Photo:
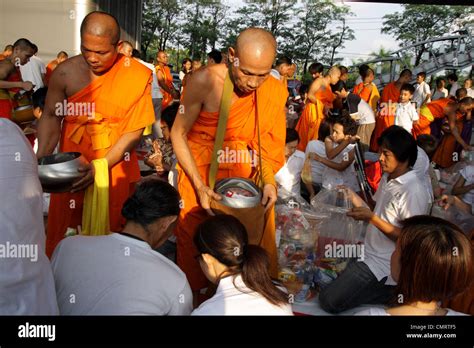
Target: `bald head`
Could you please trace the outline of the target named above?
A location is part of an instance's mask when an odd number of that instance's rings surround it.
[[[82,22],[80,30],[81,36],[82,37],[86,34],[101,37],[105,37],[110,38],[111,45],[116,45],[120,38],[120,27],[117,19],[113,16],[107,13],[98,11],[95,11],[90,13],[86,16]]]
[[[128,57],[131,57],[134,48],[132,44],[128,41],[122,41],[120,45],[119,52],[120,53]]]
[[[241,32],[237,38],[235,48],[236,56],[247,55],[254,58],[259,59],[265,55],[272,55],[272,64],[275,57],[277,44],[275,39],[271,33],[261,28],[248,28]]]

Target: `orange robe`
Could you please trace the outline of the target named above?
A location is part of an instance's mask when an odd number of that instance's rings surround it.
[[[58,65],[56,60],[52,60],[51,63],[50,61],[46,67],[45,80],[45,84],[48,85],[49,83],[49,81],[54,70]]]
[[[170,88],[174,89],[172,82],[173,82],[173,78],[171,74],[170,68],[167,66],[156,65],[156,71],[157,75],[159,70],[162,72],[164,76],[166,85]],[[161,92],[163,96],[162,103],[161,111],[162,111],[172,103],[173,99],[172,95],[160,87]]]
[[[72,151],[81,152],[88,161],[104,157],[122,135],[142,129],[154,121],[154,110],[149,96],[151,88],[151,71],[146,67],[132,59],[127,67],[124,63],[124,56],[119,56],[118,60],[109,71],[66,100],[69,106],[87,105],[93,109],[83,110],[82,114],[64,116],[60,145],[60,152],[68,152]],[[47,233],[46,248],[47,254],[50,258],[56,246],[63,238],[68,226],[77,229],[82,221],[82,211],[84,191],[76,193],[65,193],[51,194]],[[109,219],[111,231],[118,232],[122,229],[124,220],[120,213],[125,201],[133,191],[135,183],[141,178],[135,150],[109,170]],[[93,118],[87,111],[94,111]]]
[[[418,124],[414,124],[412,132],[414,137],[416,138],[420,135],[425,134],[431,134],[431,129],[430,127],[431,123],[435,121],[435,119],[444,118],[445,116],[445,108],[450,104],[455,102],[449,98],[442,98],[428,103],[420,108]]]
[[[453,165],[459,161],[459,154],[455,152],[457,142],[454,136],[450,133],[445,133],[442,138],[433,156],[432,161],[439,165],[441,168],[445,168],[449,167]],[[455,125],[457,129],[459,134],[461,134],[463,126],[464,121],[464,117],[461,113],[457,112]]]
[[[12,109],[17,106],[16,102],[13,100],[13,96],[21,89],[19,88],[11,88],[9,89],[0,89],[0,118],[12,119]],[[17,82],[22,81],[21,73],[19,69],[15,68],[14,72],[13,72],[7,77],[6,81],[13,82]]]
[[[264,183],[275,184],[273,176],[284,164],[284,155],[286,124],[284,109],[288,93],[281,83],[273,78],[268,78],[257,90],[258,113],[260,121],[261,142]],[[196,227],[209,216],[201,207],[191,182],[180,165],[178,163],[178,187],[183,203],[175,233],[177,238],[177,262],[180,268],[184,271],[193,290],[198,290],[208,286],[208,281],[202,272],[199,263],[196,259],[197,251],[193,242]],[[236,150],[238,154],[248,153],[249,148],[258,151],[258,138],[255,113],[255,93],[237,99],[231,106],[224,140],[223,149]],[[208,186],[208,178],[218,121],[219,113],[202,111],[188,134],[188,144],[202,180]],[[277,254],[276,249],[274,212],[272,208],[265,216],[265,228],[261,245],[269,253],[272,275],[277,276]],[[254,169],[249,161],[235,161],[231,163],[220,162],[216,180],[231,177],[239,177],[248,178],[253,175]]]
[[[375,113],[377,109],[377,104],[380,98],[380,95],[378,89],[375,84],[372,83],[368,85],[364,85],[363,81],[357,85],[353,88],[353,93],[358,95],[371,106]]]
[[[384,87],[382,94],[380,98],[380,105],[381,109],[376,118],[376,123],[374,131],[372,135],[370,149],[374,152],[378,152],[378,147],[377,140],[385,129],[393,125],[394,126],[396,105],[397,105],[400,95],[400,90],[396,86],[395,82],[391,82]]]

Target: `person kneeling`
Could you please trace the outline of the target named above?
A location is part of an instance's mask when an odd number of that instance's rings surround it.
[[[199,262],[205,276],[218,287],[214,296],[200,305],[197,309],[193,311],[192,315],[292,315],[288,294],[274,284],[270,278],[269,269],[269,260],[265,250],[258,246],[248,244],[248,236],[244,226],[235,217],[228,215],[218,215],[208,219],[199,226],[195,235],[194,242],[199,252]]]

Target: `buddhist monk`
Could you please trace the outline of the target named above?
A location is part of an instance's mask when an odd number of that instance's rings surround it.
[[[276,53],[276,40],[269,32],[258,28],[248,28],[239,34],[234,48],[229,48],[228,66],[221,64],[197,70],[190,76],[183,95],[179,112],[171,132],[172,143],[178,160],[178,189],[183,200],[183,207],[181,211],[176,232],[177,240],[177,263],[186,274],[194,292],[209,285],[199,266],[193,241],[196,226],[211,214],[210,205],[211,199],[219,200],[220,196],[211,189],[208,178],[224,84],[228,73],[234,87],[223,147],[230,155],[219,163],[217,178],[236,177],[251,178],[257,167],[245,159],[241,161],[232,160],[232,154],[246,154],[258,152],[257,113],[260,126],[263,192],[262,205],[266,207],[265,229],[261,246],[265,248],[270,255],[272,275],[277,276],[277,261],[273,205],[277,197],[274,175],[284,164],[284,156],[286,125],[284,108],[289,93],[280,82],[269,76]]]
[[[19,66],[27,63],[34,54],[34,45],[28,40],[23,38],[16,41],[13,46],[13,53],[5,59],[0,61],[0,117],[11,119],[12,117],[12,109],[17,106],[13,96],[21,90],[30,91],[32,90],[34,86],[31,82],[22,80]]]
[[[300,138],[297,149],[304,152],[309,141],[316,139],[318,139],[318,135],[319,127],[322,121],[327,115],[329,110],[332,109],[335,96],[332,91],[331,84],[336,84],[339,80],[341,74],[338,67],[332,67],[324,77],[319,77],[314,80],[309,89],[308,96],[308,101],[305,106],[295,129],[298,133]]]
[[[2,53],[0,53],[0,61],[5,59],[12,55],[13,53],[13,45],[6,45]]]
[[[413,125],[412,133],[415,138],[423,134],[431,134],[431,124],[437,120],[448,118],[455,118],[456,111],[458,107],[456,101],[452,98],[442,98],[433,101],[422,106],[419,111],[419,121]]]
[[[80,152],[89,161],[106,158],[109,170],[109,223],[111,232],[121,232],[123,221],[121,215],[122,205],[132,192],[135,184],[141,178],[136,155],[134,150],[146,125],[154,122],[154,113],[150,95],[152,71],[133,59],[126,61],[126,57],[118,53],[120,34],[119,24],[113,16],[103,12],[92,12],[85,17],[81,25],[81,54],[58,65],[51,79],[44,110],[38,126],[39,147],[37,154],[38,158],[51,154],[60,139],[59,152]],[[74,183],[70,193],[52,194],[49,210],[46,249],[49,257],[68,229],[79,232],[82,218],[84,190],[94,182],[95,171],[90,163],[78,169],[84,176]],[[67,110],[63,109],[66,102]]]
[[[374,112],[378,111],[377,110],[377,104],[380,98],[380,95],[377,86],[373,83],[375,76],[374,71],[370,68],[362,70],[361,76],[364,80],[353,88],[353,93],[358,95],[370,105]]]
[[[372,152],[378,152],[378,147],[377,140],[385,129],[393,125],[395,120],[395,111],[400,95],[400,90],[402,85],[411,81],[412,77],[412,72],[408,69],[404,69],[397,80],[386,85],[383,90],[379,102],[380,110],[376,116],[376,124],[372,136],[370,148]]]
[[[442,168],[446,168],[451,166],[461,159],[458,153],[455,152],[457,143],[466,151],[472,150],[472,146],[466,143],[461,137],[461,133],[465,117],[470,117],[473,106],[473,99],[469,97],[466,97],[457,103],[457,108],[452,109],[448,114],[447,127],[443,125],[444,134],[432,159],[432,161]]]
[[[175,89],[173,85],[173,78],[171,74],[170,68],[168,66],[168,54],[164,51],[160,50],[157,54],[157,58],[156,73],[160,89],[163,95],[161,111],[164,111],[174,100],[179,98],[179,93]]]
[[[47,86],[54,70],[58,65],[68,59],[68,55],[65,51],[61,51],[57,54],[57,58],[48,63],[47,68],[46,66],[45,83]]]
[[[132,57],[133,50],[134,48],[132,44],[128,41],[122,41],[119,47],[119,53],[120,53],[127,57]]]

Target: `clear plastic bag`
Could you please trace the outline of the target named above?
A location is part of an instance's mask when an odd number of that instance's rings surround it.
[[[453,223],[460,227],[464,232],[465,234],[470,235],[470,233],[474,231],[474,216],[466,213],[460,210],[455,206],[451,206],[446,210],[442,207],[436,204],[434,204],[431,211],[431,216],[438,217]]]

